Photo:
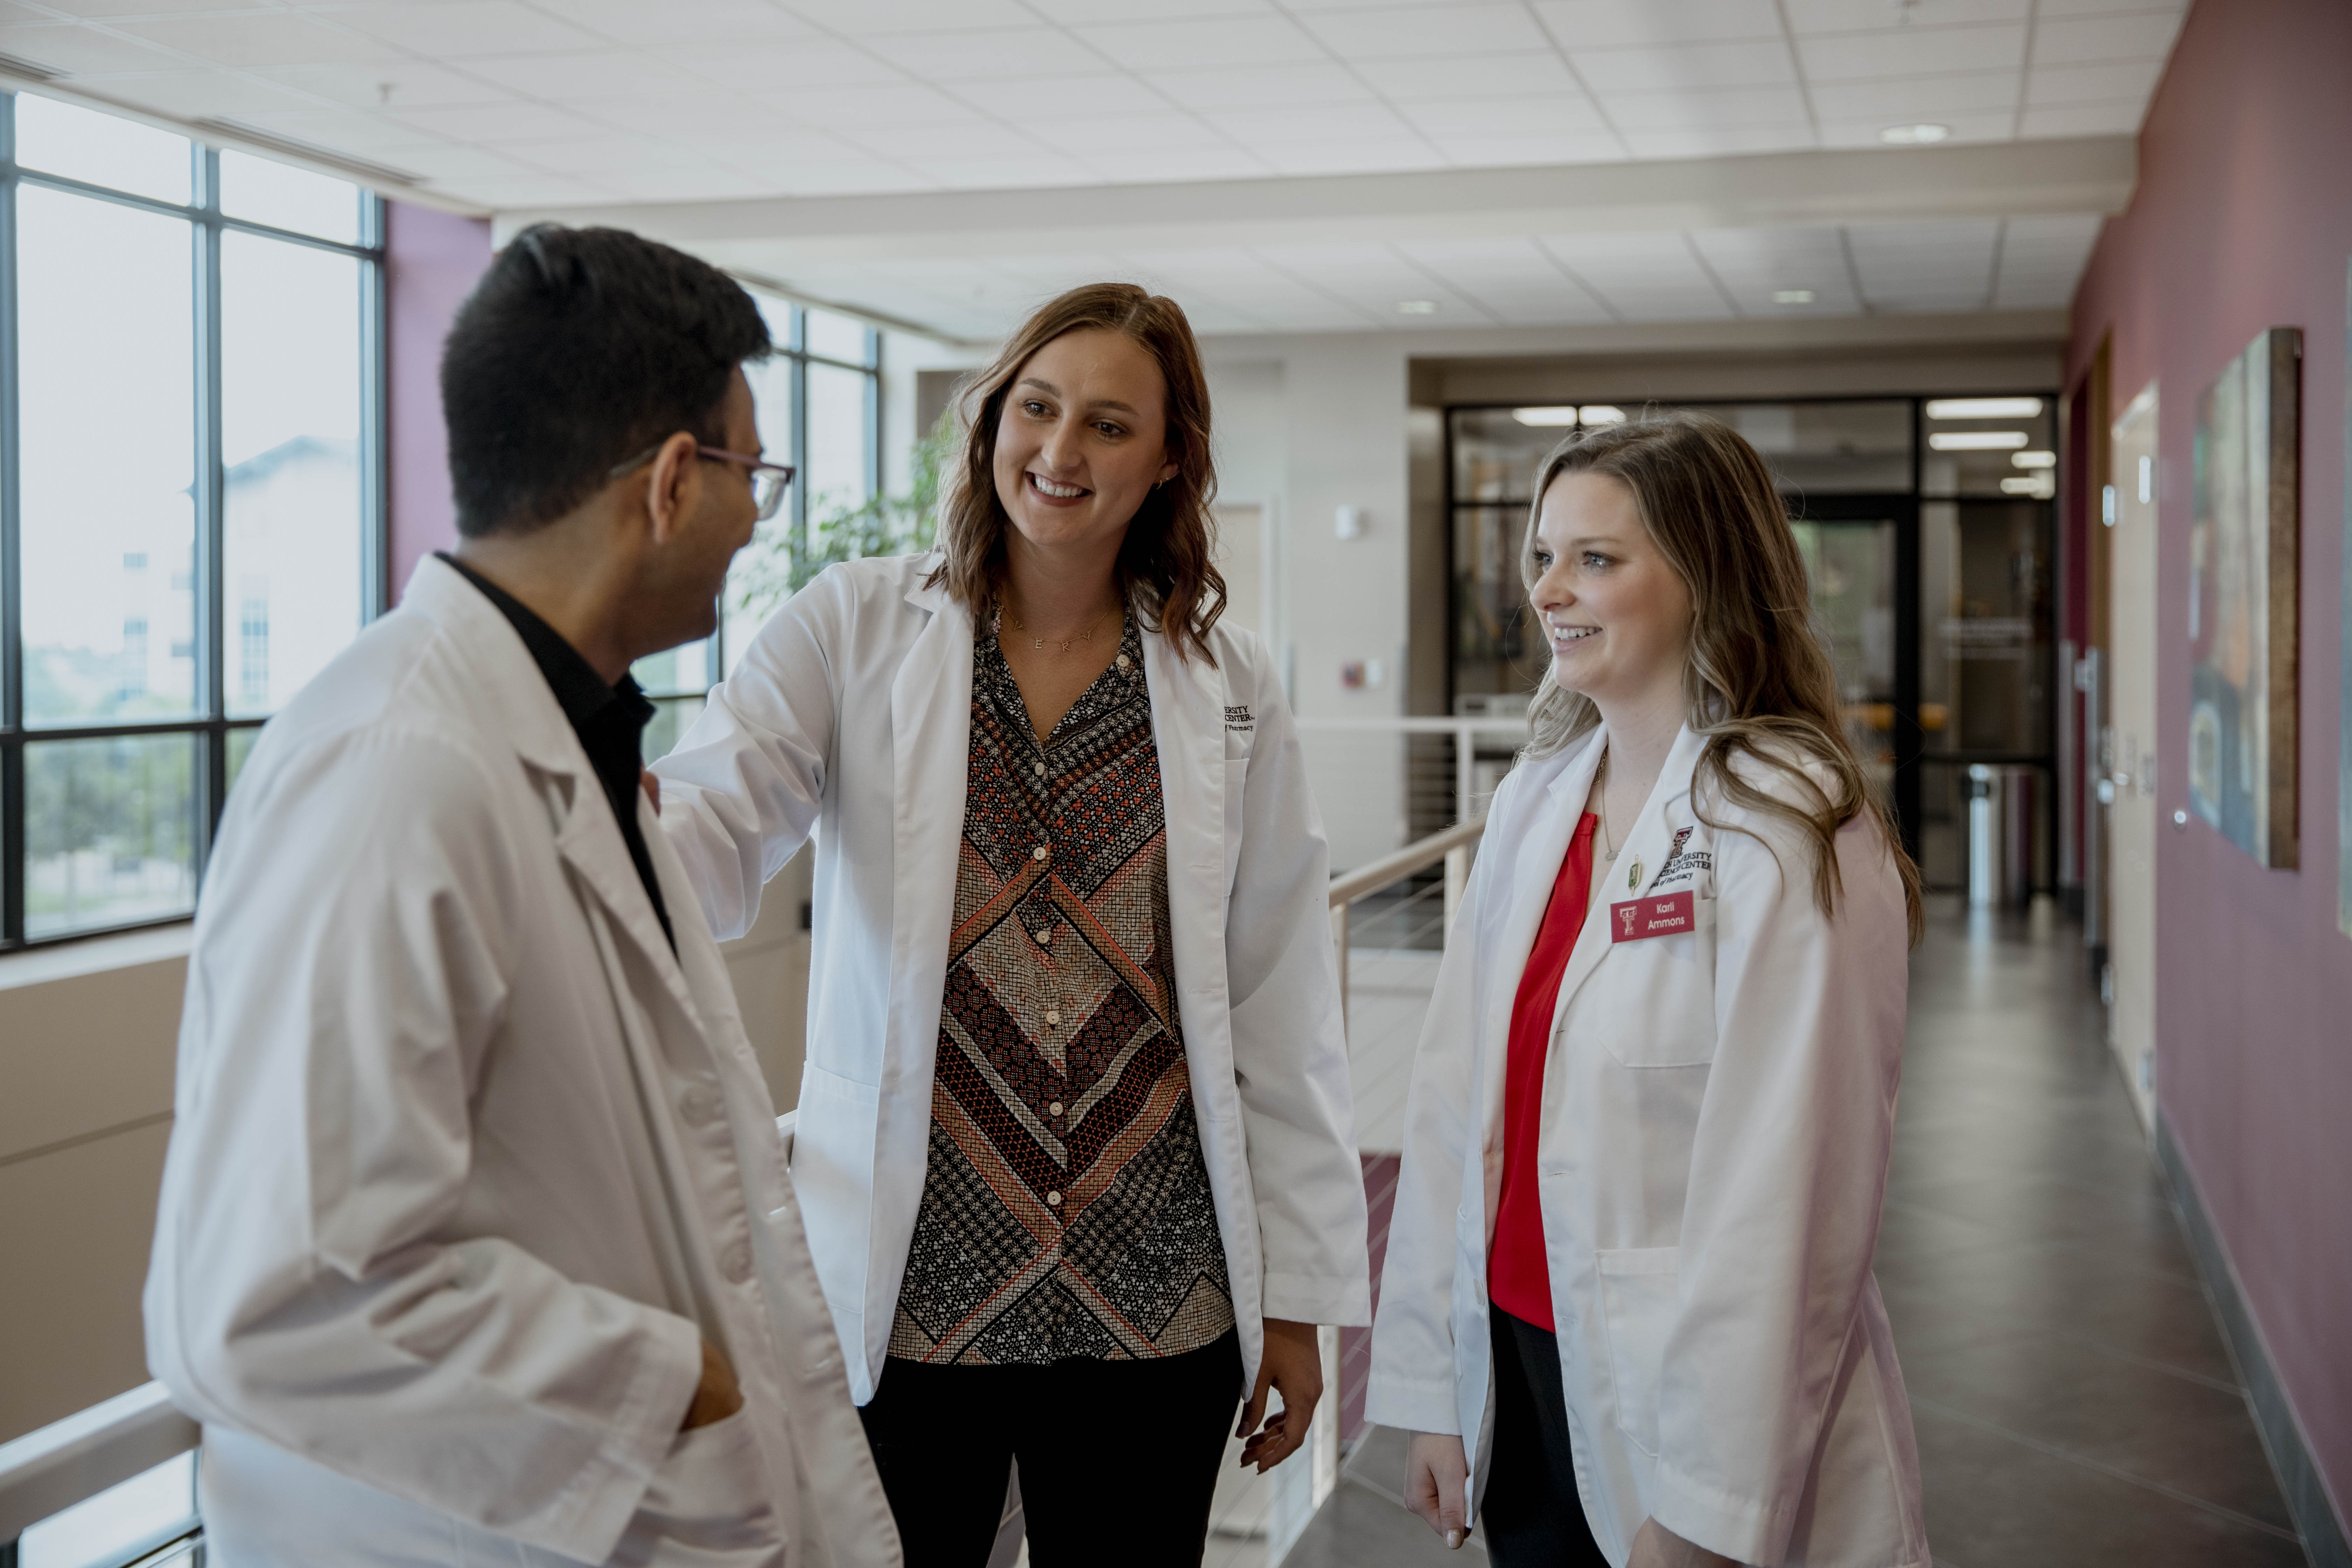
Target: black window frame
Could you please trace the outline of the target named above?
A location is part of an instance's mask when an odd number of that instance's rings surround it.
[[[268,716],[228,717],[224,639],[237,633],[223,575],[226,473],[221,450],[222,346],[221,251],[224,234],[242,233],[352,258],[361,263],[361,625],[385,611],[389,590],[385,352],[384,208],[381,196],[361,187],[359,241],[343,243],[225,215],[220,206],[220,148],[191,137],[191,202],[173,203],[19,166],[16,158],[16,91],[0,92],[0,953],[53,946],[129,931],[185,922],[186,910],[32,938],[26,936],[25,755],[29,743],[184,734],[198,741],[192,851],[199,890],[226,795],[231,735],[259,729]],[[165,721],[27,726],[24,708],[18,381],[17,192],[26,186],[51,189],[191,223],[195,378],[194,654],[197,667],[197,716]]]

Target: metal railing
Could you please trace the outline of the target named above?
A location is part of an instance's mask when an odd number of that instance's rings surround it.
[[[0,1446],[0,1565],[15,1568],[18,1540],[27,1530],[195,1447],[200,1438],[199,1425],[173,1405],[161,1383],[152,1382]],[[133,1561],[188,1532],[182,1526],[136,1544],[121,1561]]]
[[[1473,849],[1483,834],[1486,819],[1482,814],[1403,847],[1355,870],[1332,879],[1328,894],[1331,929],[1338,965],[1343,1024],[1347,1010],[1351,907],[1356,900],[1381,891],[1442,862],[1444,868],[1443,885],[1443,938],[1449,942],[1455,914],[1467,882]]]

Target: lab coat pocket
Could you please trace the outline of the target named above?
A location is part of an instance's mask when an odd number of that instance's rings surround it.
[[[1618,1064],[1631,1068],[1701,1067],[1713,1061],[1717,1033],[1714,982],[1717,900],[1702,897],[1694,900],[1692,930],[1615,943],[1590,983],[1589,1025]]]
[[[784,1531],[769,1487],[768,1472],[748,1407],[722,1420],[678,1434],[659,1467],[610,1562],[640,1568],[779,1568],[787,1561]]]
[[[880,1089],[809,1063],[804,1066],[789,1169],[809,1246],[830,1300],[853,1303],[863,1300],[864,1269],[870,1215],[865,1199],[874,1185]]]
[[[1609,1369],[1618,1431],[1645,1455],[1656,1457],[1663,1350],[1677,1308],[1677,1247],[1601,1249],[1595,1254]]]

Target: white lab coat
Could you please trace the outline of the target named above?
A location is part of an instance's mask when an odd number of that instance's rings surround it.
[[[808,1044],[792,1167],[814,1257],[862,1405],[879,1375],[925,1181],[932,1088],[968,775],[974,618],[942,588],[925,587],[935,555],[860,560],[829,569],[771,618],[677,749],[662,761],[663,820],[716,931],[733,935],[751,924],[761,888],[814,833],[817,842]],[[1165,802],[1169,898],[1179,1017],[1247,1375],[1256,1375],[1264,1316],[1330,1324],[1370,1321],[1365,1208],[1328,912],[1328,851],[1281,690],[1255,638],[1218,626],[1209,641],[1217,663],[1183,658],[1150,630],[1141,639]]]
[[[231,796],[197,918],[180,1045],[176,1110],[145,1300],[150,1366],[205,1430],[203,1500],[215,1552],[239,1568],[434,1563],[882,1565],[899,1562],[898,1544],[805,1247],[770,1099],[739,1020],[725,965],[648,805],[633,795],[677,939],[674,957],[579,741],[522,641],[499,610],[446,563],[426,559],[399,609],[372,626],[268,725]],[[738,1416],[679,1436],[707,1336],[730,1357],[748,1402]]]
[[[1921,1568],[1927,1563],[1913,1429],[1885,1314],[1871,1270],[1894,1121],[1908,981],[1902,886],[1873,819],[1858,818],[1837,836],[1844,892],[1827,919],[1813,900],[1813,847],[1782,823],[1708,797],[1712,829],[1693,810],[1692,776],[1704,742],[1685,729],[1619,855],[1566,964],[1546,1068],[1537,1178],[1577,1482],[1597,1543],[1621,1565],[1644,1518],[1744,1563],[1838,1568]],[[1419,1046],[1374,1341],[1367,1415],[1384,1426],[1463,1435],[1471,1463],[1470,1506],[1484,1494],[1493,1426],[1486,1268],[1502,1165],[1504,1069],[1516,990],[1606,740],[1599,731],[1579,749],[1520,764],[1500,789]],[[1695,930],[1615,942],[1612,903],[1692,891]],[[1790,782],[1757,768],[1742,775],[1787,799]]]

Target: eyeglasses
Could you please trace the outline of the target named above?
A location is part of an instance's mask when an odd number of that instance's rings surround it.
[[[751,456],[697,443],[697,456],[702,459],[729,461],[741,466],[748,471],[757,520],[770,521],[779,510],[796,470],[792,466],[773,464]],[[617,479],[652,460],[661,450],[661,442],[610,470],[607,478]]]

